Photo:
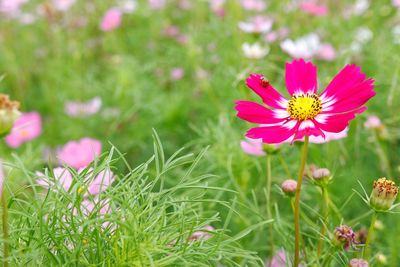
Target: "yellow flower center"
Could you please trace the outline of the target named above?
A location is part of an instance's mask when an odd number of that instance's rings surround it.
[[[320,98],[315,94],[299,94],[293,96],[288,102],[288,106],[287,110],[291,118],[297,120],[302,121],[312,119],[321,112],[322,108],[322,104]]]

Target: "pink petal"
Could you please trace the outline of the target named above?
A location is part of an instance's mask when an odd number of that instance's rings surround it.
[[[324,138],[324,133],[317,127],[316,126],[314,122],[310,120],[306,120],[299,123],[299,126],[297,130],[293,139],[293,141],[298,140],[302,140],[304,136],[323,136]]]
[[[361,113],[367,109],[366,107],[362,107],[358,109],[351,112],[340,114],[320,114],[316,116],[314,121],[316,125],[324,131],[338,133],[344,130],[349,125],[349,121],[355,118],[355,114]]]
[[[253,123],[266,124],[272,124],[276,123],[281,122],[285,119],[281,118],[277,118],[274,112],[271,110],[263,106],[253,102],[247,101],[236,101],[236,104],[235,109],[238,111],[237,116],[242,119]]]
[[[105,190],[111,185],[114,180],[114,174],[110,171],[112,170],[104,170],[99,173],[93,181],[89,184],[88,191],[91,195],[96,195]]]
[[[290,63],[286,63],[285,80],[287,89],[290,95],[302,93],[308,93],[315,94],[317,91],[317,70],[315,65],[310,62],[306,62],[302,59],[298,59],[300,60],[295,60]]]
[[[264,82],[264,86],[263,83],[263,76],[260,74],[251,74],[249,78],[247,78],[246,82],[247,86],[260,96],[265,104],[271,107],[279,109],[286,109],[286,106],[287,100],[268,83],[268,84]]]
[[[293,123],[290,122],[286,124],[282,125],[275,125],[262,127],[258,127],[250,129],[246,134],[247,137],[255,139],[262,138],[263,142],[272,144],[273,143],[280,143],[286,140],[295,133],[297,124],[293,121],[292,120]]]
[[[41,121],[41,115],[37,112],[31,112],[29,113],[25,113],[20,116],[15,122],[12,130],[10,134],[5,137],[5,140],[8,145],[13,148],[16,148],[26,142],[33,140],[39,136],[40,136],[42,130]]]
[[[263,150],[263,148],[262,139],[255,139],[245,138],[247,139],[246,141],[242,140],[240,143],[242,150],[246,153],[250,155],[258,156],[262,156],[266,154],[265,153]]]
[[[361,72],[360,67],[353,65],[346,65],[334,78],[324,91],[322,92],[320,97],[323,103],[323,113],[327,113],[327,111],[334,113],[340,113],[350,111],[359,107],[366,103],[371,98],[376,94],[373,90],[374,88],[374,79],[366,79],[366,75]]]

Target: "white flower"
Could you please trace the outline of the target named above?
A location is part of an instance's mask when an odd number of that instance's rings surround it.
[[[133,13],[136,10],[137,6],[137,2],[134,0],[123,0],[119,1],[119,6],[122,12],[129,14]]]
[[[318,54],[321,44],[320,39],[318,35],[314,33],[310,33],[294,41],[290,39],[287,39],[282,42],[281,41],[281,46],[282,50],[289,54],[291,56],[295,58],[300,58],[309,59]]]
[[[269,50],[270,49],[266,47],[262,47],[259,43],[250,44],[248,43],[244,43],[242,46],[243,54],[244,52],[245,57],[252,59],[260,59],[264,57],[268,54]]]
[[[253,17],[247,21],[240,21],[238,25],[241,30],[247,33],[266,33],[270,31],[272,27],[273,21],[271,18],[264,16],[256,16],[254,17]]]
[[[393,38],[394,40],[392,41],[396,44],[400,44],[400,25],[397,25],[393,27],[392,32]]]
[[[353,7],[353,13],[356,15],[361,15],[369,8],[370,4],[369,0],[357,0]]]
[[[370,41],[373,37],[373,32],[367,27],[360,27],[356,30],[355,35],[355,41],[360,42],[358,43],[364,44]]]

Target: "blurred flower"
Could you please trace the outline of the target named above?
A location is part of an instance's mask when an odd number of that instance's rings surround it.
[[[29,113],[25,113],[20,116],[16,121],[12,130],[10,134],[5,137],[5,140],[8,145],[13,148],[17,148],[24,143],[32,140],[36,138],[40,135],[42,131],[41,120],[40,114],[37,112],[31,112]]]
[[[83,174],[86,176],[83,178],[86,188],[78,188],[78,193],[84,193],[84,197],[94,196],[99,194],[107,189],[113,182],[115,178],[114,174],[111,170],[107,169],[100,171],[96,176],[93,172],[93,168],[89,168],[88,171],[83,168],[78,170],[78,174],[82,175]],[[73,183],[73,176],[68,168],[61,167],[53,168],[54,179],[48,177],[44,174],[40,172],[36,172],[36,175],[40,178],[36,180],[36,183],[48,189],[50,188],[57,191],[62,189],[66,192],[70,191],[71,187]]]
[[[23,5],[29,1],[27,0],[0,0],[0,13],[4,13],[10,16],[14,16],[21,12],[20,11],[20,10]]]
[[[267,79],[262,74],[251,74],[246,81],[247,86],[260,96],[263,102],[272,109],[254,102],[246,101],[236,101],[237,117],[252,123],[263,124],[263,126],[250,129],[245,135],[250,138],[257,139],[262,138],[264,143],[280,143],[292,138],[292,143],[296,140],[302,140],[304,136],[321,136],[325,138],[327,132],[335,134],[340,133],[348,127],[349,121],[355,118],[356,114],[362,113],[366,108],[364,104],[375,95],[373,84],[374,80],[365,76],[357,65],[346,65],[334,78],[324,91],[317,95],[317,68],[310,62],[299,59],[286,64],[285,78],[286,86],[291,98],[287,99],[274,89]]]
[[[170,73],[170,76],[171,80],[175,81],[180,80],[184,77],[184,69],[182,68],[173,68]]]
[[[400,8],[400,0],[393,0],[391,1],[393,6],[396,7]]]
[[[367,11],[370,5],[370,4],[369,0],[357,0],[354,5],[352,10],[354,15],[361,15],[366,11]]]
[[[264,57],[268,54],[269,50],[269,48],[262,47],[259,43],[249,44],[250,43],[245,43],[242,45],[242,49],[245,56],[246,57],[250,59],[260,59]]]
[[[357,259],[355,258],[350,260],[350,267],[367,267],[369,266],[368,262],[363,259]]]
[[[55,9],[62,12],[68,11],[71,7],[76,1],[77,0],[53,0],[51,1]]]
[[[246,10],[257,11],[261,11],[265,10],[266,6],[266,3],[262,0],[241,0],[240,3],[242,7]]]
[[[363,44],[364,44],[370,41],[373,37],[373,32],[367,27],[360,27],[356,30],[355,35],[355,40]]]
[[[294,41],[290,39],[287,39],[282,42],[281,43],[281,47],[284,52],[288,53],[291,57],[309,59],[316,55],[317,55],[320,50],[320,45],[321,45],[319,36],[318,35],[314,33],[310,33]]]
[[[283,192],[287,194],[289,196],[294,196],[297,188],[297,181],[292,179],[288,179],[282,182],[284,183],[281,184],[281,188]]]
[[[247,138],[246,136],[246,140],[242,140],[240,143],[240,145],[243,151],[248,154],[251,155],[258,156],[262,156],[266,155],[265,151],[263,149],[263,144],[262,139],[255,139]]]
[[[336,59],[337,55],[336,56],[336,51],[332,45],[327,43],[323,43],[319,48],[317,55],[318,58],[327,61],[332,61]]]
[[[358,244],[365,244],[367,239],[368,233],[368,229],[364,227],[363,227],[355,233],[356,237],[355,238]]]
[[[355,234],[352,229],[351,227],[344,225],[339,225],[341,226],[335,228],[334,234],[334,238],[333,243],[337,246],[343,247],[344,250],[348,250],[350,246],[352,246],[356,243],[355,238]]]
[[[133,13],[136,10],[137,6],[137,2],[134,0],[121,0],[118,2],[118,6],[120,10],[124,13],[129,14]]]
[[[273,21],[271,18],[264,16],[256,16],[249,19],[251,20],[245,21],[240,21],[238,25],[241,30],[247,33],[265,33],[270,31],[272,27]]]
[[[382,127],[383,126],[379,117],[372,115],[373,116],[368,116],[366,122],[364,123],[364,127],[370,129],[377,129]]]
[[[225,11],[224,7],[225,3],[225,0],[208,0],[210,1],[209,4],[211,11],[218,16],[224,17],[223,16],[225,15]]]
[[[301,2],[300,5],[301,10],[305,12],[306,13],[316,16],[326,16],[328,13],[328,8],[326,5],[322,4],[317,4],[316,2],[312,1],[307,1],[305,2]]]
[[[331,173],[330,173],[329,169],[325,168],[318,168],[312,172],[312,178],[316,180],[330,179],[329,178],[331,177]]]
[[[168,37],[176,37],[180,34],[180,30],[178,26],[172,25],[166,27],[162,30],[162,34]]]
[[[64,106],[64,110],[66,114],[72,117],[83,117],[92,115],[98,112],[100,109],[102,105],[102,101],[100,97],[96,97],[86,102],[67,101]]]
[[[61,164],[65,164],[70,166],[76,169],[79,169],[88,166],[96,157],[100,155],[101,151],[101,145],[100,141],[94,139],[88,138],[83,138],[78,141],[71,141],[66,144],[57,152],[57,157]]]
[[[213,234],[209,233],[215,230],[211,225],[207,225],[201,230],[197,231],[193,233],[192,234],[189,239],[192,240],[206,240],[212,237],[212,235]]]
[[[331,141],[343,139],[343,138],[347,137],[348,130],[349,130],[347,126],[343,131],[338,132],[338,133],[325,132],[324,131],[325,137],[321,136],[310,136],[309,141],[311,143],[319,144],[326,143]]]
[[[397,25],[392,28],[393,42],[395,44],[400,44],[400,25]],[[400,0],[399,1],[400,3]]]
[[[380,253],[377,253],[375,257],[378,264],[382,265],[386,265],[388,262],[387,258],[384,254]]]
[[[120,9],[116,8],[112,8],[108,10],[107,10],[101,21],[100,26],[100,28],[101,30],[106,32],[111,31],[119,27],[121,23],[122,19],[122,13]]]
[[[276,31],[272,31],[265,34],[264,36],[264,40],[269,43],[272,43],[278,40],[281,40],[287,37],[289,32],[288,28],[284,27]]]
[[[386,211],[390,209],[396,199],[398,192],[398,188],[394,182],[385,178],[380,178],[376,181],[374,181],[373,185],[373,189],[370,198],[370,203],[373,208],[379,211]]]
[[[21,114],[19,110],[19,102],[10,100],[8,95],[0,94],[0,136],[2,137],[9,133],[13,128],[13,125],[15,128],[15,124],[17,120],[20,116]]]
[[[192,8],[192,4],[191,0],[179,0],[178,4],[179,8],[180,8],[184,10],[188,10]]]
[[[286,253],[283,249],[279,249],[274,255],[268,264],[267,264],[264,266],[271,267],[282,267],[287,266],[288,262],[290,265],[290,261],[287,260]]]
[[[166,0],[148,0],[149,7],[156,10],[164,8],[164,7],[166,4]]]

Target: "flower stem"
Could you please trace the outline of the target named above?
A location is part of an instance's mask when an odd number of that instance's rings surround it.
[[[369,261],[371,252],[370,244],[372,239],[373,239],[375,224],[377,217],[377,212],[374,212],[372,215],[371,222],[367,236],[367,239],[365,244],[364,253],[364,259],[368,261]]]
[[[267,163],[267,168],[266,187],[267,193],[266,191],[267,209],[267,213],[268,219],[272,219],[272,214],[271,192],[272,180],[271,161],[271,157],[268,153],[266,157]],[[269,227],[269,238],[271,247],[271,251],[273,254],[273,243],[274,245],[273,236],[273,224],[270,224]]]
[[[329,202],[330,202],[328,190],[326,185],[322,187],[323,205],[323,223],[321,227],[320,234],[320,238],[318,244],[317,253],[318,257],[320,257],[322,252],[323,246],[323,237],[325,236],[326,232],[326,228],[328,215],[329,209]]]
[[[3,192],[0,192],[1,196],[2,209],[3,209],[2,213],[3,239],[3,266],[6,267],[8,266],[9,246],[9,239],[8,220],[8,210],[5,193],[3,189]]]
[[[297,185],[295,197],[294,210],[295,235],[295,248],[294,267],[298,267],[300,262],[300,195],[302,182],[307,158],[309,137],[305,136],[302,152],[300,166],[298,174]]]

